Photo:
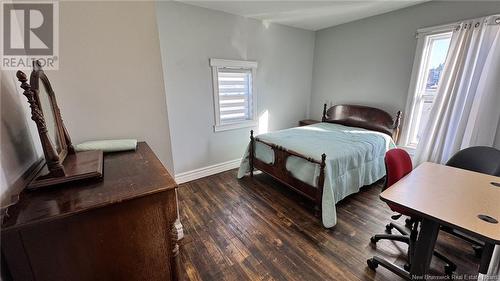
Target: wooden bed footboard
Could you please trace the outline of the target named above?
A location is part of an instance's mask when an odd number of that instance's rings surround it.
[[[253,137],[253,129],[250,133],[249,161],[250,165],[250,176],[253,177],[253,172],[255,168],[271,176],[314,202],[315,206],[315,214],[317,217],[321,217],[322,198],[325,178],[326,154],[322,154],[320,161],[285,148],[281,146],[261,140],[257,137]],[[319,165],[320,169],[319,175],[317,183],[317,188],[296,178],[286,169],[286,162],[289,156],[294,156]],[[260,142],[271,147],[274,153],[274,163],[269,164],[260,160],[255,157],[255,142]]]

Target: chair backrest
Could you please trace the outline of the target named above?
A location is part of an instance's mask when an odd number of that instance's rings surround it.
[[[476,146],[464,149],[458,152],[453,156],[449,160],[445,165],[468,170],[477,172],[496,176],[500,176],[500,150],[491,147],[483,146]]]
[[[386,152],[385,157],[385,162],[387,175],[385,188],[389,187],[398,181],[406,175],[411,172],[413,168],[411,159],[409,154],[405,150],[395,148],[397,149],[392,149]]]

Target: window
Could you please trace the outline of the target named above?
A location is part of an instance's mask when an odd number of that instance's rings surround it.
[[[213,82],[213,93],[215,113],[215,122],[214,131],[220,131],[248,127],[256,125],[255,117],[256,113],[255,109],[256,99],[253,87],[255,74],[257,63],[249,61],[237,61],[229,60],[211,59],[210,64],[212,68]]]
[[[407,112],[409,112],[409,118],[405,122],[404,128],[408,128],[403,138],[404,143],[403,145],[409,148],[416,148],[425,128],[435,99],[438,87],[441,81],[441,76],[445,63],[451,39],[452,32],[448,30],[433,33],[421,34],[418,39],[416,55],[410,88],[409,99],[410,103],[407,107]]]

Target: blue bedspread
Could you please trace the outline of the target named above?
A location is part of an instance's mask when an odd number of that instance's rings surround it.
[[[325,227],[333,227],[337,222],[335,204],[347,196],[359,191],[360,187],[374,183],[385,175],[384,155],[387,150],[396,147],[391,137],[385,134],[360,128],[350,127],[328,123],[320,123],[312,125],[287,129],[259,135],[258,139],[279,145],[315,159],[320,160],[323,153],[327,156],[326,160],[325,179],[322,202],[322,222]],[[286,168],[297,178],[313,186],[317,186],[317,182],[319,174],[319,165],[311,163],[301,158],[291,156],[287,159]],[[255,152],[257,158],[267,163],[274,163],[274,157],[272,149],[268,146],[256,141]],[[248,147],[241,162],[238,178],[242,177],[249,172]]]

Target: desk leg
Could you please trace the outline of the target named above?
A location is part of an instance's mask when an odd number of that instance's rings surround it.
[[[425,277],[429,270],[431,259],[433,255],[435,243],[438,235],[440,226],[437,222],[423,218],[422,222],[421,227],[415,249],[414,256],[411,266],[410,275],[412,279],[421,280]]]
[[[487,274],[488,272],[489,265],[492,257],[495,245],[489,243],[485,243],[482,253],[481,258],[479,270],[478,272],[482,274]]]

